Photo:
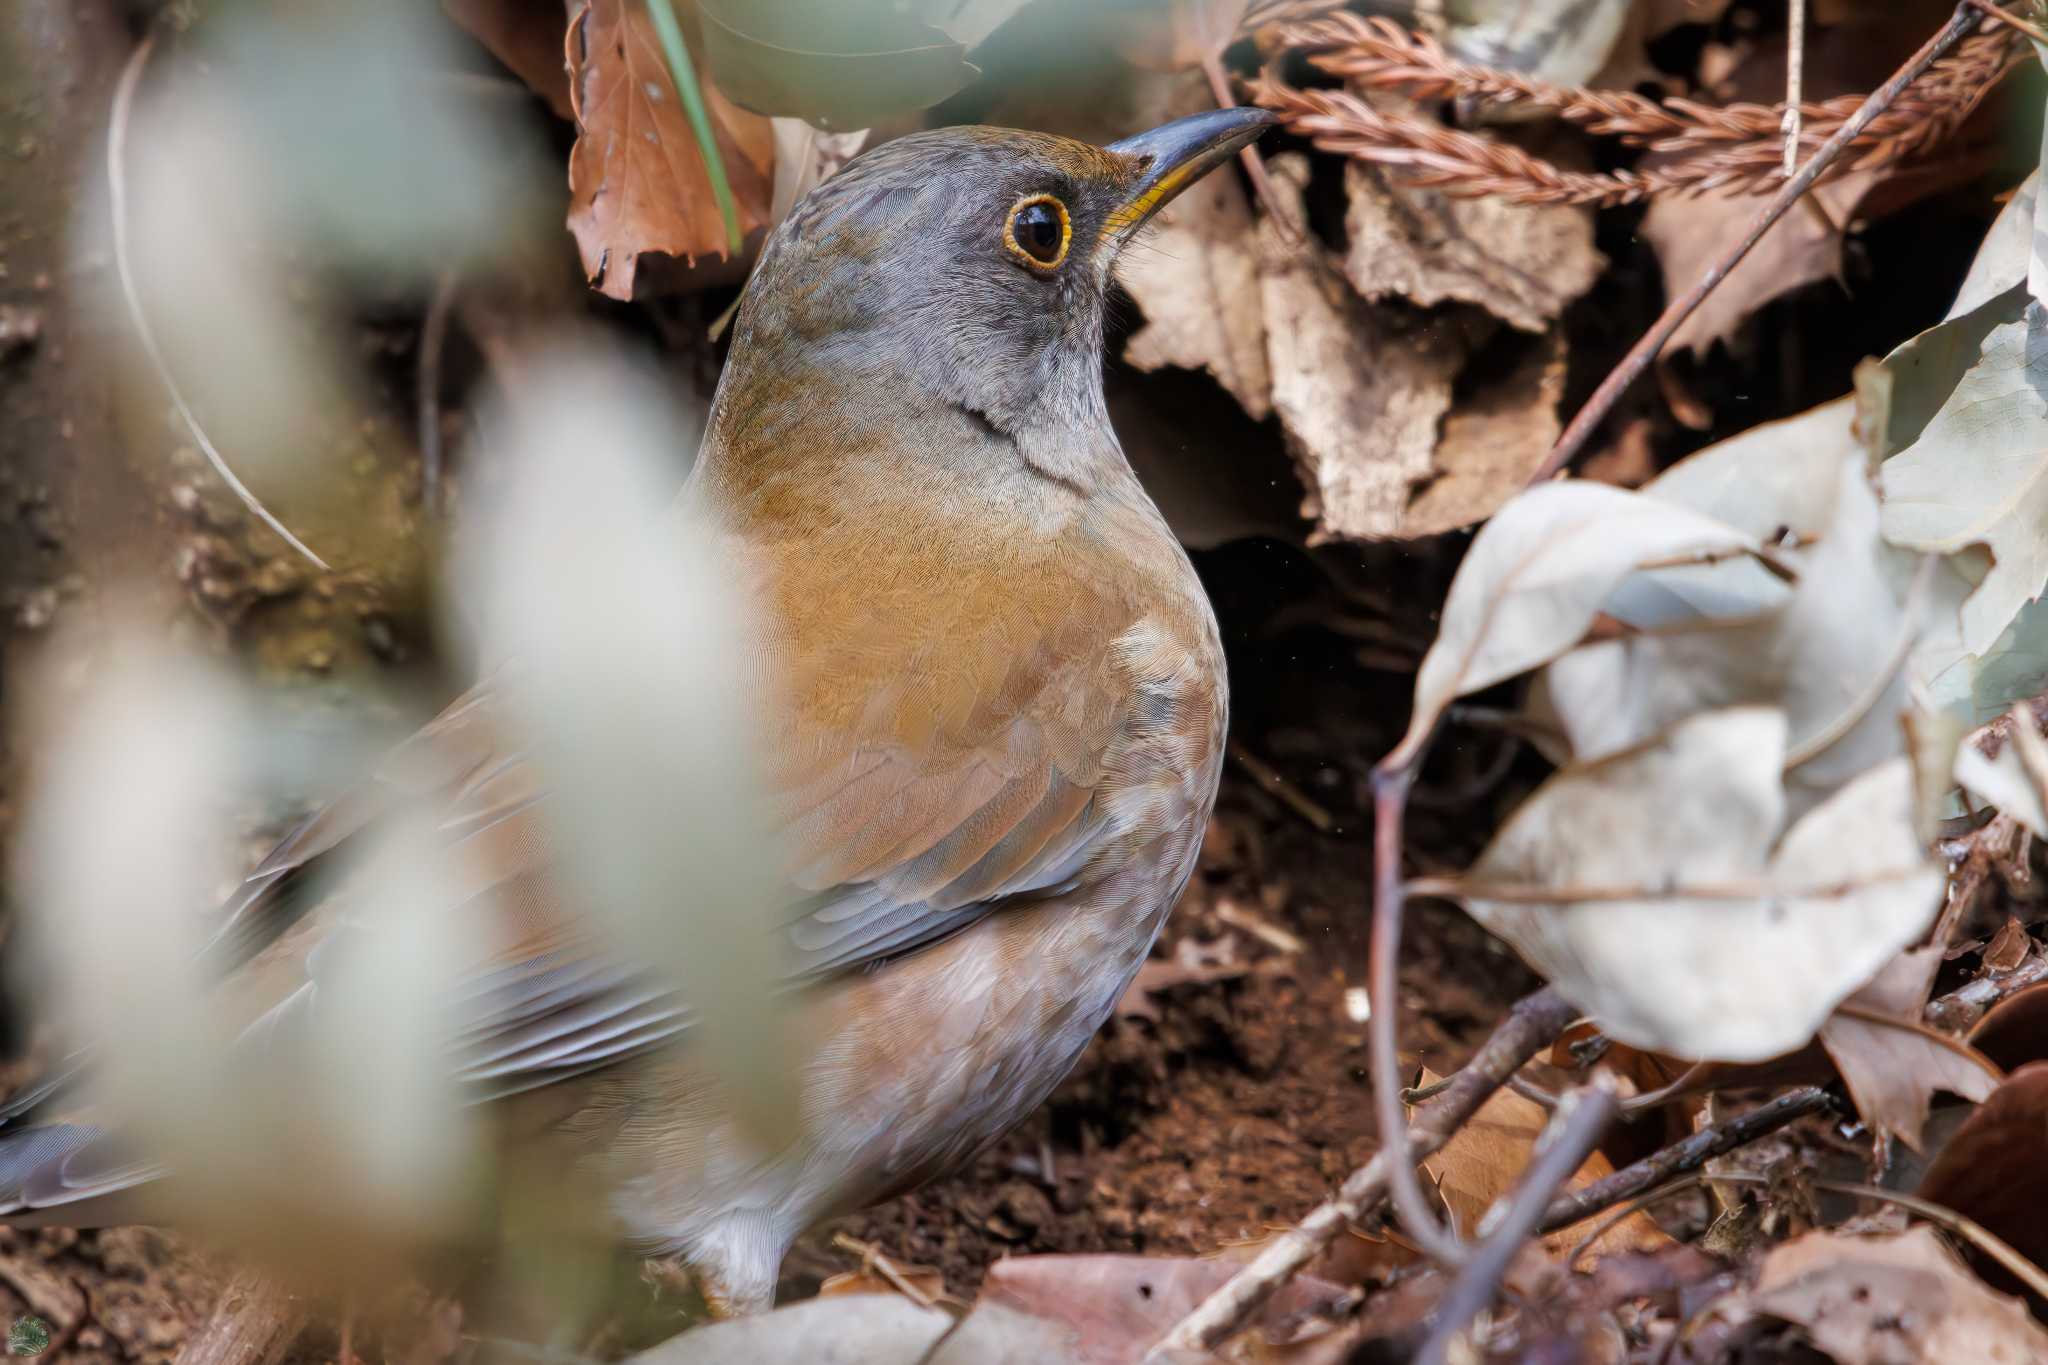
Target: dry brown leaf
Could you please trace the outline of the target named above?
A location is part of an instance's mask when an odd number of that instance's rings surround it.
[[[1541,332],[1590,287],[1606,263],[1593,245],[1592,210],[1580,207],[1515,205],[1499,198],[1454,198],[1437,191],[1394,184],[1383,170],[1354,160],[1344,166],[1347,248],[1343,267],[1354,288],[1368,300],[1397,295],[1426,308],[1446,301],[1475,304],[1522,331]]]
[[[1359,298],[1314,242],[1288,241],[1270,220],[1261,220],[1258,231],[1262,263],[1260,280],[1275,409],[1310,493],[1306,513],[1319,522],[1315,538],[1398,536],[1413,487],[1431,474],[1439,423],[1451,405],[1453,381],[1467,354],[1466,341],[1438,322],[1416,326]],[[1302,222],[1301,194],[1308,177],[1307,161],[1292,153],[1268,163],[1284,211]]]
[[[1527,347],[1513,365],[1447,414],[1433,458],[1434,475],[1417,490],[1404,514],[1398,533],[1405,537],[1430,535],[1470,525],[1487,518],[1524,487],[1550,450],[1562,427],[1557,411],[1566,375],[1566,348],[1562,333],[1552,332]]]
[[[1147,321],[1127,340],[1125,360],[1145,372],[1171,366],[1209,371],[1255,420],[1266,418],[1273,408],[1253,215],[1235,176],[1219,174],[1206,178],[1160,212],[1145,236],[1117,262],[1117,280],[1132,296]]]
[[[2044,1144],[2048,1144],[2048,1062],[2034,1062],[2017,1069],[1957,1128],[1921,1178],[1917,1194],[1978,1222],[2037,1264],[2048,1264],[2048,1220],[2041,1215],[2048,1206],[2048,1163],[2043,1160]]]
[[[1931,1229],[1924,1226],[1890,1237],[1858,1238],[1815,1230],[1770,1252],[1748,1304],[1760,1313],[1800,1326],[1816,1348],[1840,1365],[2024,1365],[2048,1359],[2048,1333],[2034,1323],[2019,1300],[1995,1293],[1970,1276]]]
[[[1079,1254],[1011,1257],[995,1262],[988,1270],[979,1303],[997,1305],[1077,1329],[1080,1347],[1071,1365],[1136,1365],[1154,1341],[1241,1268],[1230,1260]],[[1296,1276],[1277,1291],[1260,1316],[1266,1321],[1323,1309],[1344,1296],[1340,1286],[1308,1276]]]
[[[560,118],[573,120],[564,47],[565,11],[559,0],[442,0],[442,6],[450,19],[476,39],[495,58],[545,100]]]
[[[1422,1168],[1435,1184],[1459,1231],[1470,1238],[1493,1202],[1514,1190],[1550,1117],[1539,1104],[1505,1089],[1495,1092],[1441,1150],[1422,1161]],[[1624,1252],[1655,1251],[1674,1243],[1647,1215],[1639,1210],[1601,1234],[1588,1250],[1595,1257]],[[1601,1152],[1593,1152],[1567,1183],[1567,1189],[1577,1189],[1613,1173],[1614,1166]],[[1546,1235],[1541,1241],[1554,1254],[1568,1253],[1591,1228],[1584,1222]],[[1442,1078],[1424,1067],[1419,1084],[1427,1086]]]
[[[1941,962],[1944,944],[1906,950],[1840,1006],[1820,1029],[1819,1038],[1842,1076],[1861,1117],[1883,1140],[1895,1136],[1917,1151],[1933,1093],[1941,1090],[1975,1102],[1986,1099],[2000,1082],[2000,1071],[1990,1060],[1963,1043],[1920,1022],[1933,977]]]
[[[1668,356],[1688,350],[1704,353],[1714,342],[1727,340],[1747,317],[1772,300],[1817,281],[1840,276],[1843,235],[1837,224],[1848,223],[1862,197],[1875,186],[1879,172],[1854,172],[1823,184],[1810,191],[1810,204],[1786,213],[1680,326],[1664,349]],[[1711,192],[1654,198],[1637,231],[1656,252],[1667,298],[1689,289],[1741,234],[1765,203],[1767,196]]]
[[[2017,917],[2010,916],[1985,947],[1982,957],[1983,966],[1989,971],[2008,971],[2018,966],[2030,954],[2032,943],[2024,925]]]
[[[724,224],[698,144],[676,95],[655,29],[643,5],[633,0],[572,0],[568,33],[571,102],[579,133],[568,164],[572,198],[568,218],[590,284],[611,298],[631,300],[642,253],[657,253],[691,263],[704,256],[728,256]],[[705,81],[699,68],[699,83],[736,204],[743,239],[766,226],[773,193],[774,136],[768,119],[736,108]]]

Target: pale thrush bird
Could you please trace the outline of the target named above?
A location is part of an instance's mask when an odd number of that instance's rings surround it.
[[[1189,560],[1127,465],[1106,413],[1100,352],[1115,259],[1160,206],[1260,134],[1269,114],[1220,109],[1101,148],[1056,136],[979,127],[921,132],[880,145],[814,191],[770,234],[735,321],[733,342],[691,482],[762,608],[757,646],[775,701],[764,722],[770,787],[789,850],[783,931],[807,1037],[820,1040],[802,1075],[803,1130],[757,1160],[690,1051],[687,1002],[657,1000],[573,931],[547,864],[549,805],[530,765],[508,750],[488,686],[457,702],[383,765],[396,779],[355,789],[288,839],[252,876],[219,943],[243,975],[268,970],[296,983],[321,925],[305,877],[398,802],[435,802],[442,831],[461,844],[467,897],[498,901],[527,946],[492,975],[492,1010],[457,1069],[481,1100],[545,1118],[567,1161],[604,1191],[626,1240],[687,1259],[714,1300],[737,1312],[769,1305],[783,1254],[803,1229],[954,1169],[1032,1111],[1069,1070],[1133,979],[1192,870],[1216,792],[1226,723],[1225,669],[1212,611]],[[90,1126],[42,1125],[0,1139],[0,1211],[15,1223],[104,1221],[109,1198],[161,1173],[120,1159]],[[272,1030],[313,993],[291,986],[266,1019]]]

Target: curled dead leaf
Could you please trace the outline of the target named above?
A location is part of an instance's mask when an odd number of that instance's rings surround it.
[[[2048,1359],[2048,1333],[2032,1321],[2021,1301],[1994,1292],[1972,1278],[1929,1227],[1919,1227],[1895,1236],[1862,1238],[1815,1230],[1770,1252],[1747,1303],[1754,1311],[1800,1326],[1814,1346],[1839,1365],[2016,1365]]]
[[[1760,1062],[1794,1050],[1812,1038],[1832,1007],[1926,929],[1938,905],[1944,878],[1913,834],[1911,766],[1901,757],[1874,767],[1785,830],[1785,797],[1780,781],[1785,731],[1783,714],[1766,708],[1733,708],[1692,717],[1641,749],[1557,772],[1514,812],[1453,895],[1620,1041],[1689,1058]],[[1510,900],[1507,888],[1529,888],[1527,896]]]
[[[1413,714],[1395,758],[1415,753],[1452,700],[1537,667],[1566,652],[1586,634],[1613,588],[1641,565],[1691,556],[1741,553],[1758,547],[1753,536],[1685,508],[1664,504],[1606,485],[1566,481],[1529,490],[1505,505],[1479,533],[1455,575],[1443,610],[1441,627],[1417,674]]]
[[[1974,1048],[1919,1021],[1944,945],[1929,945],[1899,954],[1878,976],[1845,1001],[1822,1026],[1818,1037],[1843,1077],[1862,1120],[1882,1139],[1897,1138],[1918,1151],[1932,1096],[1937,1090],[1980,1102],[1992,1093],[2002,1077],[1998,1067]]]
[[[1346,195],[1344,272],[1360,295],[1370,301],[1396,295],[1425,308],[1449,301],[1474,304],[1521,331],[1542,332],[1591,286],[1606,263],[1593,245],[1592,211],[1581,207],[1518,205],[1499,198],[1455,198],[1438,191],[1398,184],[1381,168],[1350,160],[1343,169]]]

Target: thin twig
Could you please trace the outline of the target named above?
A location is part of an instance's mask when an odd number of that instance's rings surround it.
[[[416,375],[416,403],[424,501],[429,509],[439,509],[443,468],[440,395],[443,351],[458,280],[454,270],[440,270],[422,326]]]
[[[146,355],[188,431],[215,472],[250,512],[303,558],[325,572],[331,567],[275,517],[238,477],[198,421],[162,353],[142,303],[129,248],[126,146],[135,94],[156,41],[155,31],[146,34],[122,71],[111,108],[107,150],[112,246],[117,275],[130,319]]]
[[[1283,244],[1292,248],[1302,240],[1300,227],[1274,191],[1262,157],[1256,146],[1248,144],[1240,150],[1239,157],[1258,201],[1279,232]],[[1218,107],[1222,109],[1235,108],[1237,103],[1228,74],[1223,67],[1220,50],[1209,52],[1203,59],[1202,68]]]
[[[1231,740],[1227,747],[1228,756],[1247,771],[1261,786],[1320,832],[1328,833],[1335,827],[1335,820],[1328,810],[1316,802],[1275,768],[1260,758],[1239,741]]]
[[[1674,300],[1582,407],[1528,483],[1532,486],[1546,481],[1575,456],[1627,388],[1647,369],[1672,335],[1790,207],[1802,197],[1857,136],[1909,86],[1978,22],[1977,12],[1967,2],[1958,4],[1950,19],[1889,80],[1876,89],[1753,219],[1742,238],[1707,269],[1691,288]]]
[[[1663,1086],[1628,1097],[1622,1102],[1621,1113],[1624,1120],[1632,1121],[1690,1093],[1702,1077],[1710,1073],[1712,1068],[1709,1063],[1694,1063],[1678,1076]]]
[[[1891,1203],[1943,1228],[1973,1245],[2022,1282],[2032,1294],[2048,1300],[2048,1274],[2009,1244],[1972,1219],[1949,1208],[1918,1197],[1862,1183],[1813,1178],[1807,1181],[1814,1189]],[[1724,1173],[1707,1176],[1708,1182],[1768,1186],[1772,1177],[1746,1173]]]
[[[856,1238],[844,1232],[834,1234],[832,1246],[860,1257],[862,1272],[876,1274],[898,1292],[922,1308],[932,1308],[938,1305],[934,1297],[919,1287],[876,1245]]]
[[[1929,1027],[1961,1034],[1973,1027],[1989,1010],[2014,995],[2048,981],[2048,955],[2037,951],[2007,972],[1986,974],[1929,1003],[1922,1015]]]
[[[1591,1085],[1563,1096],[1510,1202],[1490,1210],[1481,1225],[1495,1224],[1439,1304],[1429,1336],[1415,1358],[1419,1365],[1445,1365],[1452,1342],[1493,1299],[1511,1260],[1529,1238],[1553,1195],[1576,1172],[1616,1116],[1618,1106],[1612,1078],[1602,1073]]]
[[[1967,0],[1970,4],[1982,14],[2021,33],[2036,42],[2048,45],[2048,31],[2036,24],[2005,11],[1988,0]]]
[[[1400,875],[1404,807],[1415,769],[1410,764],[1383,765],[1373,769],[1375,886],[1367,975],[1370,996],[1369,1053],[1375,1118],[1382,1149],[1389,1153],[1392,1200],[1406,1236],[1434,1260],[1455,1266],[1463,1261],[1465,1250],[1454,1229],[1439,1223],[1417,1179],[1400,1097],[1397,1031],[1399,1010],[1397,998],[1398,964],[1405,897]]]
[[[1351,1224],[1381,1206],[1387,1196],[1391,1151],[1385,1145],[1366,1165],[1350,1174],[1333,1197],[1315,1209],[1295,1227],[1269,1240],[1259,1254],[1171,1329],[1147,1354],[1146,1365],[1163,1365],[1177,1352],[1210,1350],[1238,1331],[1279,1289],[1336,1240]],[[1506,1079],[1545,1048],[1577,1017],[1576,1009],[1547,987],[1518,1002],[1484,1045],[1439,1096],[1419,1108],[1408,1130],[1411,1160],[1426,1157],[1442,1147]]]
[[[1705,1128],[1608,1176],[1560,1196],[1547,1207],[1538,1230],[1547,1233],[1572,1226],[1612,1206],[1638,1196],[1681,1175],[1700,1169],[1710,1160],[1756,1140],[1809,1115],[1824,1112],[1835,1102],[1821,1087],[1804,1087],[1786,1093],[1727,1123]]]
[[[1682,885],[1548,886],[1520,883],[1478,881],[1456,876],[1429,876],[1413,878],[1404,885],[1407,897],[1436,898],[1462,903],[1481,900],[1515,904],[1562,906],[1605,903],[1705,901],[1749,901],[1763,899],[1825,900],[1857,894],[1870,887],[1920,876],[1920,867],[1881,870],[1861,880],[1813,886],[1790,885],[1765,879]]]
[[[1788,58],[1785,109],[1782,126],[1784,139],[1783,158],[1783,173],[1788,179],[1796,173],[1802,122],[1803,78],[1807,21],[1806,0],[1789,0],[1788,25]]]

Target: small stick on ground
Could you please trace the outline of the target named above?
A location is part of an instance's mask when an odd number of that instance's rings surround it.
[[[1270,1240],[1256,1257],[1163,1336],[1146,1357],[1147,1365],[1162,1365],[1176,1352],[1210,1350],[1242,1328],[1276,1291],[1335,1241],[1352,1223],[1380,1207],[1388,1196],[1389,1153],[1384,1149],[1365,1166],[1349,1175],[1337,1192],[1293,1228]],[[1484,1045],[1441,1094],[1419,1109],[1409,1127],[1410,1159],[1420,1159],[1440,1149],[1506,1079],[1545,1048],[1577,1017],[1577,1010],[1548,987],[1518,1002]]]
[[[1419,1365],[1445,1365],[1454,1339],[1494,1300],[1511,1260],[1527,1241],[1551,1199],[1580,1166],[1619,1113],[1613,1078],[1602,1072],[1590,1085],[1561,1097],[1555,1115],[1495,1230],[1480,1244],[1435,1311],[1433,1327],[1415,1359]],[[1485,1219],[1492,1223],[1499,1205]]]
[[[1554,1199],[1546,1209],[1537,1231],[1546,1233],[1565,1228],[1704,1166],[1708,1161],[1784,1127],[1801,1118],[1828,1110],[1834,1101],[1821,1087],[1803,1087],[1781,1096],[1729,1122],[1701,1130],[1606,1177]]]
[[[286,1291],[276,1280],[253,1271],[238,1271],[222,1292],[207,1323],[183,1346],[176,1365],[273,1365],[287,1354],[307,1321],[307,1314],[303,1301]]]
[[[1614,369],[1576,415],[1529,482],[1534,485],[1548,480],[1571,461],[1621,396],[1650,365],[1674,333],[1792,205],[1798,201],[1859,134],[1910,85],[1982,19],[1976,8],[1963,0],[1946,23],[1848,118],[1754,218],[1741,239],[1710,266],[1694,285],[1674,301]]]
[[[856,1238],[842,1231],[834,1235],[832,1246],[859,1256],[863,1273],[871,1273],[881,1278],[898,1292],[922,1308],[931,1308],[937,1306],[933,1297],[919,1287],[876,1245]]]
[[[1329,833],[1335,826],[1335,819],[1326,808],[1316,802],[1275,768],[1236,740],[1230,740],[1227,750],[1229,757],[1248,772],[1262,787],[1320,832]]]

